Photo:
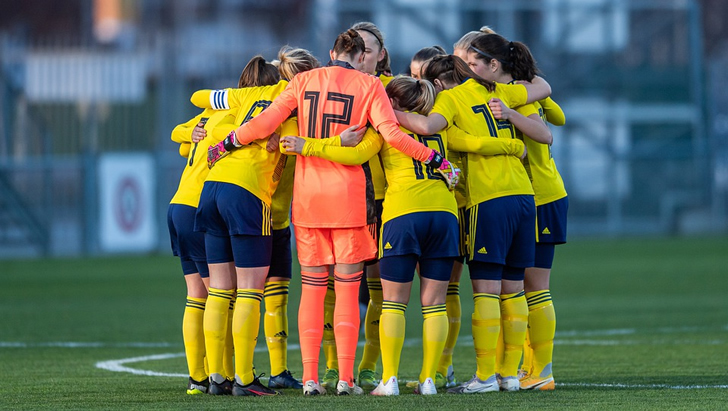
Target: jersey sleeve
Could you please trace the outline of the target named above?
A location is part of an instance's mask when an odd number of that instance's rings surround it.
[[[204,112],[184,123],[177,125],[173,130],[171,134],[171,140],[177,143],[192,142],[191,138],[192,132],[194,128],[200,121],[203,116]]]
[[[451,126],[446,130],[447,136],[447,145],[449,150],[474,153],[486,156],[505,155],[521,156],[524,151],[524,144],[520,139],[494,138],[487,136],[474,136],[469,134],[456,126]]]
[[[279,127],[291,114],[297,107],[297,76],[286,87],[281,94],[277,96],[271,105],[261,113],[235,130],[237,141],[241,144],[245,145],[255,140],[267,137]]]
[[[413,139],[399,129],[399,124],[397,120],[384,88],[381,84],[381,82],[377,80],[372,90],[373,96],[368,119],[372,125],[386,141],[396,149],[409,156],[417,160],[422,161],[427,160],[432,152],[432,149]]]
[[[360,165],[368,161],[380,151],[383,143],[380,135],[372,128],[368,128],[361,142],[356,147],[343,147],[339,145],[327,144],[324,142],[331,139],[319,139],[303,137],[306,141],[302,154],[305,156],[316,156],[331,161],[346,165]]]
[[[446,92],[440,92],[437,96],[433,107],[429,114],[436,113],[442,115],[450,126],[454,124],[454,119],[457,114],[458,110],[457,106],[452,102],[450,94]]]
[[[549,97],[542,100],[538,100],[542,107],[547,121],[552,124],[556,126],[561,126],[565,124],[565,115],[562,109],[554,100]]]
[[[525,86],[521,84],[506,84],[496,83],[496,87],[499,92],[499,96],[509,108],[515,108],[527,104],[528,100],[528,92]]]
[[[526,104],[516,108],[516,111],[525,117],[528,117],[534,114],[538,115],[539,113],[537,107],[533,104]]]
[[[184,158],[188,158],[190,151],[191,151],[192,143],[186,142],[184,142],[179,145],[179,152],[180,156]]]

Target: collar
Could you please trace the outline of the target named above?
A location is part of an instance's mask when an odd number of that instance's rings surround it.
[[[349,63],[344,61],[338,60],[333,60],[328,62],[327,66],[337,66],[349,69],[354,69],[354,67]]]

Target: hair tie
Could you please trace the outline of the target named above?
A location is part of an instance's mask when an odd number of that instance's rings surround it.
[[[508,47],[509,45],[509,50],[512,51],[514,50],[514,46],[513,42],[509,42]]]

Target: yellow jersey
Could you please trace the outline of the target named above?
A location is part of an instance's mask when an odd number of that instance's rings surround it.
[[[381,161],[380,156],[373,156],[369,162],[369,166],[371,171],[373,184],[374,186],[375,200],[383,200],[385,193],[387,183]],[[377,76],[385,88],[394,77],[387,76],[380,72]]]
[[[563,181],[557,169],[551,153],[550,145],[537,142],[517,130],[517,138],[523,140],[527,148],[527,156],[523,161],[524,167],[532,184],[535,195],[535,202],[537,206],[549,203],[568,196]],[[519,113],[527,117],[533,114],[538,114],[544,122],[547,122],[547,118],[539,102],[522,106],[516,109]]]
[[[276,189],[272,196],[271,211],[272,221],[272,226],[273,230],[279,230],[284,229],[290,225],[290,213],[293,190],[293,184],[295,164],[296,160],[295,156],[287,156],[281,155],[277,167],[282,167],[281,177]]]
[[[449,191],[442,176],[427,165],[404,154],[385,142],[380,152],[384,171],[387,176],[388,187],[384,198],[382,218],[383,224],[402,215],[418,212],[442,211],[451,213],[457,217],[457,204],[453,193]],[[402,131],[418,141],[439,152],[447,157],[447,131],[443,130],[430,136],[421,136],[400,127]]]
[[[232,151],[229,155],[218,161],[208,174],[207,181],[214,181],[235,184],[247,190],[269,206],[271,205],[271,195],[275,192],[283,171],[283,167],[279,166],[280,154],[279,149],[269,153],[266,148],[269,137],[255,141],[236,150]],[[225,136],[238,126],[247,122],[265,110],[271,103],[283,90],[288,83],[282,81],[275,85],[237,89],[227,89],[227,98],[219,100],[227,103],[231,107],[237,107],[235,123],[217,127],[213,132],[216,137]],[[296,118],[290,118],[284,122],[278,130],[279,134],[288,135],[297,135],[298,127]],[[216,90],[209,95],[215,94]]]
[[[209,171],[206,160],[208,147],[220,141],[213,136],[213,129],[223,124],[234,125],[234,113],[230,111],[216,111],[206,108],[202,113],[185,123],[176,126],[172,132],[171,139],[176,142],[180,143],[180,154],[186,153],[187,160],[177,190],[170,203],[188,205],[196,208],[199,203],[200,194]],[[198,143],[192,143],[191,138],[192,130],[202,121],[206,123],[204,127],[207,132],[207,137]]]
[[[509,121],[495,119],[487,103],[493,97],[499,98],[509,107],[517,107],[527,103],[527,89],[522,85],[496,84],[494,91],[490,91],[473,79],[469,79],[461,84],[439,93],[431,112],[441,114],[447,121],[449,126],[456,125],[465,132],[477,136],[489,136],[504,139],[515,139],[515,129]],[[509,195],[534,195],[530,181],[519,159],[510,155],[489,156],[468,152],[467,157],[467,208],[488,200]]]

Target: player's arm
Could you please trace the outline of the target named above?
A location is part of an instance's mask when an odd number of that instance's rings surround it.
[[[295,137],[303,140],[303,144],[299,153],[304,156],[316,156],[331,161],[346,165],[360,165],[368,161],[378,153],[382,146],[382,140],[379,134],[372,128],[368,128],[364,134],[362,141],[354,147],[343,147],[332,142],[326,142],[332,138],[319,139],[304,137]],[[287,151],[291,146],[292,142],[290,137],[283,137],[281,147]]]
[[[527,117],[522,114],[518,111],[510,108],[502,101],[498,98],[491,98],[488,103],[490,109],[495,119],[502,120],[508,120],[525,135],[537,142],[544,144],[551,144],[552,140],[552,136],[550,130],[531,105],[523,107],[531,114]]]
[[[189,143],[193,142],[192,136],[195,129],[200,127],[204,131],[200,125],[204,126],[204,123],[201,123],[202,113],[186,122],[178,125],[174,128],[171,134],[171,141],[178,143]]]
[[[248,144],[255,140],[267,137],[275,131],[291,114],[297,107],[296,89],[295,84],[297,84],[294,78],[279,96],[276,97],[270,106],[257,116],[234,130],[234,134],[230,136],[235,146],[240,146]]]
[[[248,88],[226,88],[228,89],[210,90],[198,90],[191,96],[190,100],[196,107],[205,108],[216,110],[226,110],[240,107],[247,94]]]
[[[539,76],[535,76],[530,83],[528,82],[518,82],[526,88],[527,94],[527,103],[532,103],[546,98],[550,96],[551,92],[551,88],[549,84],[546,80]]]
[[[179,152],[180,156],[184,158],[188,158],[190,152],[192,147],[192,143],[186,142],[184,142],[179,144]]]
[[[550,96],[546,98],[538,101],[542,108],[547,121],[552,124],[556,126],[561,126],[565,124],[565,115],[562,109]]]
[[[498,138],[493,138],[489,136],[474,136],[453,125],[446,130],[448,150],[474,153],[486,156],[505,155],[511,155],[521,158],[525,149],[524,142],[518,139]]]
[[[399,123],[383,86],[378,80],[372,89],[373,95],[368,119],[370,123],[389,144],[401,152],[415,159],[429,164],[434,158],[436,167],[434,168],[439,168],[443,161],[442,155],[436,156],[434,150],[419,142],[413,139],[399,129]]]

